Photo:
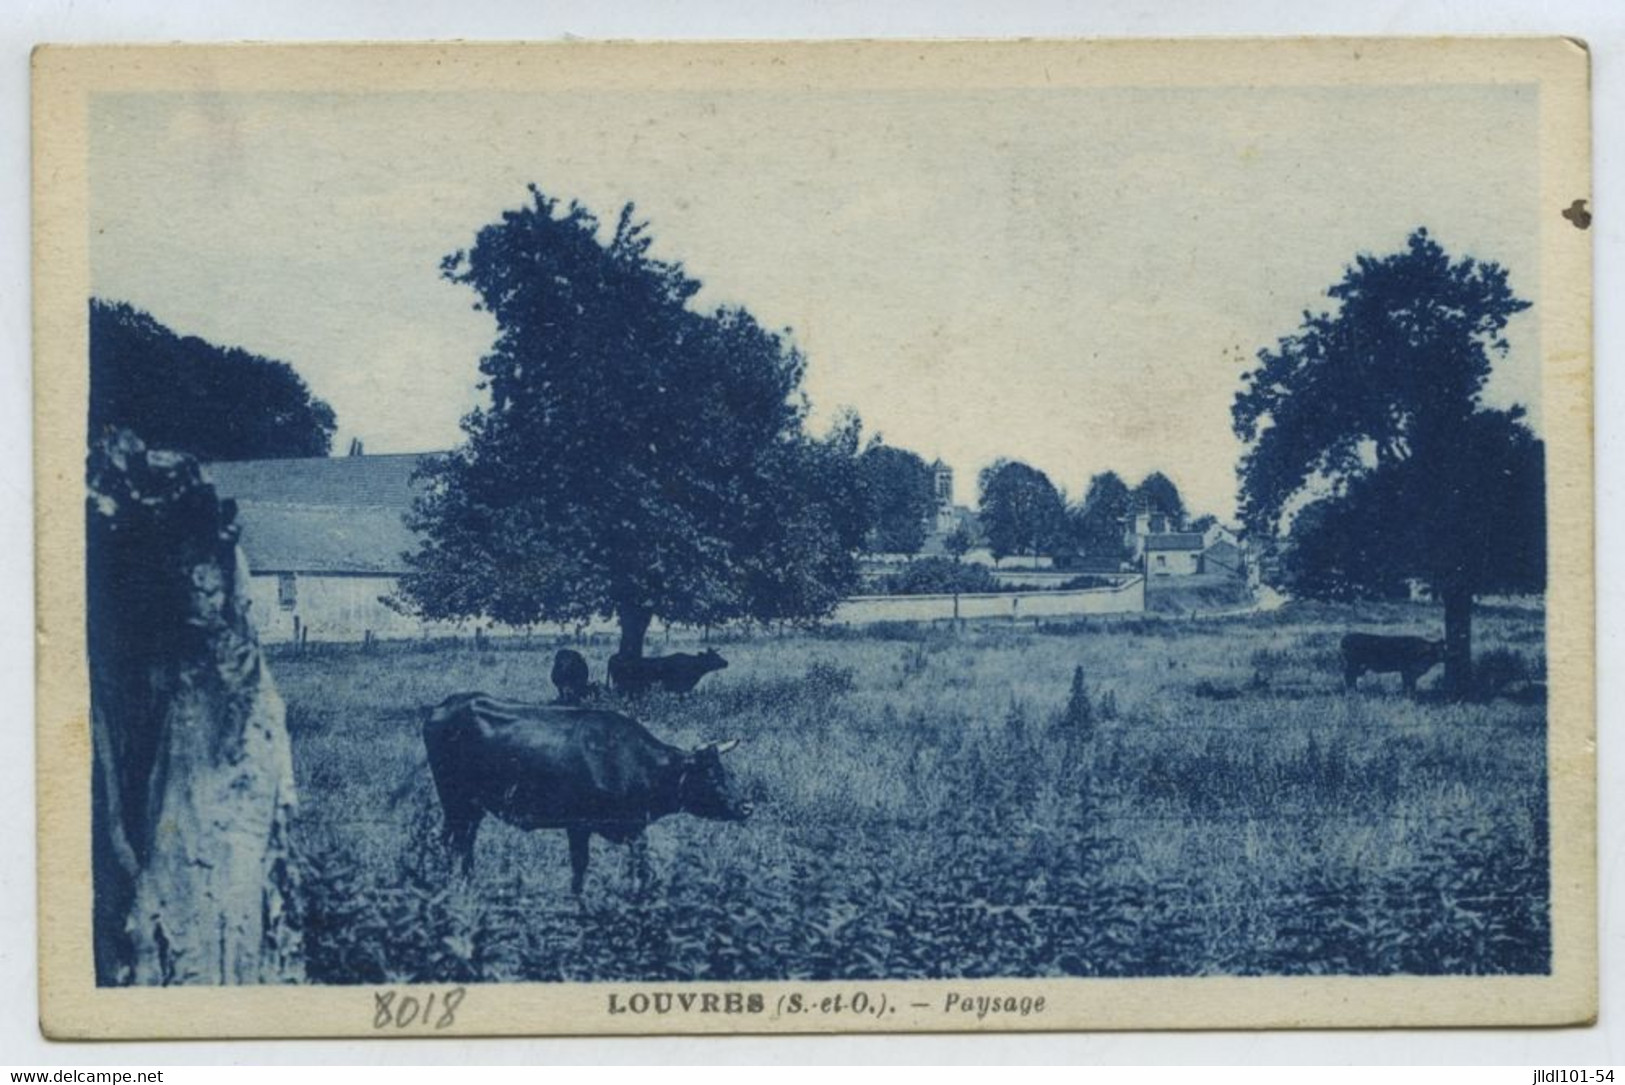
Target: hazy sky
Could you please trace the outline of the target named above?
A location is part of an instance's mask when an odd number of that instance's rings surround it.
[[[1233,512],[1238,443],[1229,430],[1229,404],[1255,351],[1291,331],[1358,252],[1396,251],[1412,228],[1425,224],[1449,251],[1503,262],[1522,297],[1537,296],[1537,94],[1531,86],[831,93],[146,94],[97,97],[92,109],[92,283],[97,296],[133,302],[176,330],[289,361],[339,415],[338,452],[357,435],[371,452],[435,450],[458,442],[457,419],[478,401],[476,364],[495,330],[468,290],[438,278],[440,257],[471,243],[478,228],[526,200],[525,183],[585,203],[609,223],[627,199],[650,221],[658,255],[681,260],[706,286],[701,303],[742,303],[768,326],[789,326],[810,359],[806,386],[819,430],[838,406],[855,406],[870,431],[956,467],[958,500],[974,504],[974,473],[998,454],[1029,460],[1077,497],[1091,473],[1112,467],[1133,481],[1154,468],[1172,475],[1196,511]],[[1517,317],[1491,399],[1539,407],[1538,310]]]

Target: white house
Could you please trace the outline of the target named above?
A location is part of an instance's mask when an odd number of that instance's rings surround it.
[[[262,641],[361,640],[368,632],[381,637],[416,635],[426,631],[425,624],[387,607],[382,600],[394,591],[398,577],[407,571],[403,553],[417,548],[416,539],[403,520],[416,492],[410,480],[418,455],[358,455],[345,457],[209,463],[204,469],[220,496],[237,501],[242,546],[250,567],[251,614]]]
[[[1245,544],[1234,530],[1222,524],[1214,523],[1201,532],[1184,531],[1179,519],[1142,505],[1124,519],[1124,541],[1133,562],[1149,576],[1185,576],[1203,573],[1225,575],[1243,579],[1249,578],[1249,565]]]
[[[1202,559],[1204,547],[1204,537],[1201,533],[1185,532],[1165,532],[1145,536],[1143,542],[1145,569],[1146,574],[1152,577],[1193,575],[1202,571]]]

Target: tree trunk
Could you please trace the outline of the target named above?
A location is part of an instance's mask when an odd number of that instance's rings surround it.
[[[93,766],[94,949],[98,985],[211,985],[299,981],[303,974],[296,863],[289,831],[294,802],[291,755],[282,702],[266,669],[248,617],[247,567],[236,544],[235,506],[218,500],[190,456],[146,450],[138,439],[120,431],[92,450],[87,531]]]
[[[633,605],[626,605],[619,608],[618,617],[620,628],[620,636],[618,654],[625,658],[641,658],[647,632],[652,620],[652,612],[649,608]]]
[[[1470,692],[1472,679],[1471,626],[1473,595],[1471,589],[1452,586],[1443,591],[1445,635],[1445,686],[1454,697],[1464,697]]]

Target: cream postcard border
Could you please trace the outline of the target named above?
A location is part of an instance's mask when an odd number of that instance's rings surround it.
[[[1576,1024],[1595,1020],[1597,1005],[1596,819],[1591,318],[1591,236],[1558,213],[1590,192],[1589,58],[1583,43],[1562,39],[1303,39],[1273,40],[743,43],[737,44],[354,45],[43,47],[33,57],[34,322],[40,1021],[46,1035],[58,1039],[415,1035],[421,1030],[375,1031],[372,987],[97,988],[92,963],[90,752],[83,529],[89,275],[88,102],[94,93],[145,91],[403,91],[601,89],[948,89],[1036,87],[1538,84],[1540,146],[1542,411],[1548,460],[1548,724],[1553,972],[1541,977],[1174,978],[736,983],[773,1001],[783,992],[885,994],[900,1010],[886,1018],[750,1015],[610,1016],[607,996],[671,984],[512,984],[471,986],[448,1035],[1250,1028]],[[941,1000],[949,992],[1045,996],[1043,1016],[994,1021],[944,1016]],[[396,988],[422,997],[444,987]]]

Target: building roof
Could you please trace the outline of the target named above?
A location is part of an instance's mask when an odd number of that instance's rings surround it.
[[[399,575],[407,571],[402,552],[417,550],[418,540],[402,519],[419,488],[410,481],[420,455],[406,454],[210,463],[204,469],[221,497],[237,500],[242,545],[253,573]]]
[[[409,479],[422,454],[393,454],[336,457],[220,462],[205,464],[205,471],[220,497],[260,503],[314,506],[377,506],[404,509],[410,506],[416,491]]]
[[[397,576],[408,571],[402,553],[418,549],[418,539],[404,522],[401,509],[384,506],[294,505],[241,501],[237,519],[242,529],[241,542],[252,573],[286,573]]]
[[[1201,533],[1180,532],[1152,534],[1145,536],[1144,546],[1147,551],[1199,551],[1203,549],[1204,538]]]

